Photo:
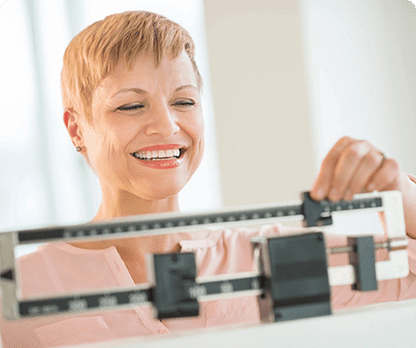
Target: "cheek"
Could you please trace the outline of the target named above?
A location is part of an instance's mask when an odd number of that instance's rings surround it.
[[[202,141],[203,143],[204,135],[204,121],[202,115],[203,114],[199,112],[190,119],[187,123],[187,131],[193,140],[193,141],[198,142]]]
[[[198,135],[199,142],[199,146],[200,155],[201,159],[204,151],[205,144],[204,127],[204,121],[202,115],[201,115],[199,119],[199,121],[197,125],[197,129],[196,131]]]
[[[203,137],[199,144],[199,152],[198,165],[198,167],[201,162],[203,157],[205,146],[205,142]]]
[[[96,130],[92,130],[88,136],[88,140],[86,144],[89,162],[96,171],[100,171],[100,168],[107,168],[109,164],[113,165],[120,161],[120,151],[122,151],[123,147],[122,135],[126,136],[126,132],[109,126],[105,127],[96,127]]]
[[[189,129],[189,133],[188,133],[191,137],[192,139],[195,152],[197,167],[199,164],[202,160],[203,155],[205,146],[204,131],[204,123],[203,119],[202,114],[193,119],[192,125]]]

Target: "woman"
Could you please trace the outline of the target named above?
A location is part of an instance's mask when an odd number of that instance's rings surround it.
[[[178,211],[178,194],[192,176],[201,161],[204,148],[203,123],[200,102],[201,78],[194,60],[194,44],[188,33],[178,25],[161,16],[146,12],[128,12],[110,16],[88,27],[71,41],[65,53],[62,74],[62,85],[65,125],[76,149],[86,160],[99,178],[102,191],[102,201],[94,221],[104,220],[132,215]],[[255,235],[283,232],[281,225],[266,226],[259,231],[249,230],[219,230],[161,236],[85,242],[49,244],[19,260],[24,297],[71,292],[118,286],[129,286],[147,281],[145,263],[146,254],[179,251],[195,251],[199,276],[252,270],[250,238]],[[237,299],[207,302],[201,306],[201,315],[196,318],[160,321],[153,319],[148,308],[136,308],[88,314],[76,317],[40,318],[13,323],[1,322],[3,344],[7,347],[44,347],[92,342],[123,337],[135,337],[217,325],[259,322],[258,309],[254,296]],[[364,191],[399,189],[404,195],[408,236],[416,237],[414,216],[416,188],[410,177],[400,172],[396,161],[386,158],[370,143],[343,137],[332,149],[324,161],[312,191],[313,198],[351,199],[353,194]],[[379,292],[365,295],[353,293],[347,289],[336,289],[333,293],[333,305],[337,307],[386,300],[396,300],[413,296],[416,292],[412,274],[407,279],[383,282]],[[405,291],[398,294],[395,290],[399,284]],[[330,238],[329,243],[340,243]]]

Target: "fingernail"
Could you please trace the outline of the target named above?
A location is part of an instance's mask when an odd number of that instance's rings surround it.
[[[371,192],[375,190],[375,185],[374,183],[370,183],[367,187],[367,191]]]

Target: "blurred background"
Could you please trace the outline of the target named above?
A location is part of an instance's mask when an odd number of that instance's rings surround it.
[[[100,192],[97,179],[72,146],[63,123],[60,90],[60,73],[63,53],[71,38],[88,25],[113,13],[131,10],[147,10],[163,14],[185,27],[195,39],[197,48],[196,59],[204,80],[203,106],[206,125],[207,148],[202,166],[180,196],[181,210],[186,212],[216,209],[220,207],[298,199],[300,192],[310,188],[326,153],[339,138],[346,135],[371,141],[389,156],[398,159],[404,171],[416,173],[416,6],[408,0],[288,0],[260,1],[238,0],[120,0],[116,1],[90,0],[0,0],[0,231],[7,231],[34,227],[87,222],[96,214],[100,200]]]

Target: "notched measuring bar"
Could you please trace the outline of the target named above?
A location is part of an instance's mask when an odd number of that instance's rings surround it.
[[[20,317],[27,317],[54,314],[57,313],[68,313],[83,312],[89,310],[102,310],[119,307],[127,305],[134,305],[149,306],[152,299],[152,291],[147,284],[145,285],[139,285],[130,289],[112,289],[108,291],[89,293],[83,293],[64,296],[58,296],[51,298],[42,298],[19,301],[19,313]]]
[[[356,195],[354,200],[349,202],[343,201],[338,202],[322,201],[318,202],[311,199],[309,193],[305,191],[302,195],[303,201],[275,204],[260,205],[249,207],[239,207],[217,212],[201,214],[180,215],[176,213],[169,213],[120,219],[112,222],[98,222],[64,227],[18,231],[18,244],[37,243],[64,240],[73,240],[91,238],[119,238],[123,236],[127,237],[136,235],[172,233],[176,231],[191,230],[197,230],[199,226],[210,225],[227,224],[236,226],[241,225],[265,223],[269,221],[304,220],[305,227],[320,226],[332,224],[331,213],[363,209],[382,208],[382,199],[376,195],[370,194]]]
[[[0,271],[3,294],[3,312],[6,317],[12,319],[27,316],[41,315],[62,312],[77,312],[118,307],[127,305],[144,304],[147,297],[149,303],[153,303],[154,289],[128,290],[118,288],[52,298],[27,299],[23,301],[18,298],[18,280],[13,251],[16,245],[53,241],[78,240],[96,238],[121,238],[148,234],[152,235],[197,230],[206,224],[235,225],[252,223],[257,224],[269,222],[303,219],[305,226],[317,225],[328,222],[332,214],[364,209],[371,209],[375,211],[385,211],[390,260],[377,263],[376,272],[378,280],[402,277],[408,274],[408,265],[403,210],[400,192],[383,192],[368,194],[356,195],[351,202],[314,202],[307,193],[303,195],[304,201],[272,204],[250,207],[242,207],[204,214],[181,215],[176,213],[134,217],[115,221],[47,229],[43,229],[4,233],[0,234]],[[218,291],[220,296],[233,296],[237,293],[254,292],[260,293],[267,282],[262,275],[251,274],[243,281],[245,285],[239,284],[237,279],[225,279],[197,280],[195,284],[188,282],[185,286],[192,298],[214,298]],[[357,281],[353,265],[328,270],[330,285],[353,284]],[[189,303],[195,313],[195,304]]]

